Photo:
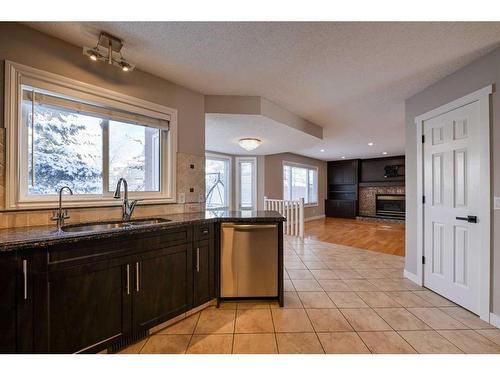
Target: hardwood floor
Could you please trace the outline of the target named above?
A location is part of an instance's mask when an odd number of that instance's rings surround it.
[[[405,225],[397,223],[389,223],[351,219],[331,218],[326,218],[305,222],[305,237],[310,239],[349,246],[402,256],[405,256]]]

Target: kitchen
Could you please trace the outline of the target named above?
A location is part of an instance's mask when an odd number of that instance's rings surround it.
[[[139,71],[127,76],[113,65],[96,65],[83,56],[81,49],[20,24],[3,23],[1,27],[7,92],[18,92],[23,101],[9,100],[3,110],[7,118],[17,115],[20,103],[30,112],[22,112],[20,132],[34,143],[14,142],[12,125],[1,129],[6,158],[0,168],[8,183],[1,188],[0,236],[2,291],[0,307],[2,338],[0,351],[4,353],[62,353],[116,351],[146,336],[150,329],[167,324],[220,301],[224,297],[254,297],[275,299],[283,306],[283,217],[276,212],[258,211],[204,211],[204,112],[202,95]],[[70,187],[63,183],[74,154],[71,147],[84,156],[72,162],[85,172],[77,176]],[[237,258],[239,253],[247,264],[244,270],[228,269],[221,259]],[[43,44],[45,57],[32,62],[29,51],[35,43]],[[64,146],[54,150],[43,140],[57,137]],[[142,162],[144,174],[122,167]],[[267,277],[263,282],[254,274],[267,268]],[[73,64],[78,60],[90,61],[83,66]],[[260,256],[247,258],[252,250]],[[138,152],[136,144],[145,145]],[[75,128],[74,121],[84,124]],[[63,126],[73,129],[68,134]]]

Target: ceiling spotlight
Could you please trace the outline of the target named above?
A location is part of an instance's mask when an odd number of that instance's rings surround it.
[[[122,61],[120,64],[121,67],[123,71],[127,72],[130,71],[130,63],[129,65],[126,61]]]
[[[373,142],[369,142],[368,145],[368,146],[372,146],[375,144]]]
[[[384,151],[385,152],[382,152],[383,155],[387,155],[388,153]]]
[[[121,68],[121,70],[126,72],[134,70],[134,65],[130,64],[127,60],[123,58],[121,51],[123,44],[122,40],[114,36],[104,32],[101,32],[99,39],[95,47],[83,47],[83,54],[89,57],[93,61],[102,61]]]
[[[343,156],[342,155],[341,159],[345,159],[347,157]]]
[[[254,138],[243,138],[238,141],[239,146],[246,150],[247,151],[251,151],[259,147],[262,142],[260,139]]]
[[[324,152],[325,150],[324,149],[320,149],[320,152]]]
[[[88,54],[89,58],[93,61],[97,61],[98,60],[98,56],[99,56],[98,52],[97,52],[93,50],[89,51]]]

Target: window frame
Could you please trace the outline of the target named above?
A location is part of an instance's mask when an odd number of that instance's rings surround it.
[[[292,167],[290,168],[296,167],[305,169],[316,172],[316,202],[310,203],[304,203],[304,207],[315,207],[319,206],[319,168],[316,166],[299,163],[287,161],[282,161],[282,188],[283,200],[285,197],[284,172],[284,167]],[[289,193],[291,198],[291,191],[292,187],[291,180],[290,178],[290,191]],[[309,186],[309,174],[308,172],[307,181],[307,186]],[[309,196],[309,187],[307,187],[307,193]]]
[[[6,210],[49,208],[57,207],[58,199],[57,194],[40,196],[26,195],[27,189],[27,154],[22,147],[27,132],[22,123],[22,86],[27,85],[65,97],[74,98],[81,102],[169,121],[169,130],[161,131],[160,147],[161,151],[160,157],[161,171],[159,192],[129,192],[130,198],[141,199],[142,204],[176,203],[177,114],[177,110],[96,86],[6,60],[5,65],[5,114],[6,136],[6,175],[5,206]],[[67,207],[118,206],[121,202],[113,198],[112,192],[108,192],[107,175],[104,168],[108,169],[107,156],[103,151],[103,185],[104,189],[102,194],[87,194],[68,196],[64,198]]]
[[[235,182],[236,188],[236,192],[235,197],[238,210],[257,210],[257,157],[235,157],[236,173],[236,178]],[[245,207],[241,207],[241,172],[240,163],[242,162],[249,162],[253,164],[252,171],[252,206],[249,208]]]
[[[218,207],[210,208],[206,207],[206,195],[205,198],[205,209],[209,211],[226,210],[232,210],[233,204],[232,194],[233,192],[233,161],[231,156],[224,155],[215,153],[207,152],[205,155],[205,166],[207,158],[208,159],[228,161],[228,182],[227,197],[227,201],[228,205],[223,207]],[[206,170],[205,172],[205,180],[206,178]]]

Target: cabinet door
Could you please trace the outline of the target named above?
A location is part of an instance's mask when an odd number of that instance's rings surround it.
[[[193,262],[194,270],[194,306],[197,306],[209,301],[210,299],[214,297],[214,251],[213,240],[208,240],[204,241],[200,241],[194,244]]]
[[[133,308],[132,312],[134,332],[140,332],[159,324],[186,311],[192,302],[192,288],[191,251],[188,252],[188,247],[191,248],[191,243],[182,245],[166,248],[142,254],[133,264],[134,281],[133,290]]]
[[[0,353],[14,353],[16,350],[16,277],[17,273],[16,258],[12,253],[7,255],[1,255],[0,262]]]
[[[131,312],[131,294],[132,268],[124,259],[114,259],[109,261],[87,264],[80,266],[49,272],[48,278],[47,309],[47,318],[45,326],[45,339],[48,346],[47,351],[51,353],[69,353],[102,350],[130,332],[131,326],[130,316]]]

